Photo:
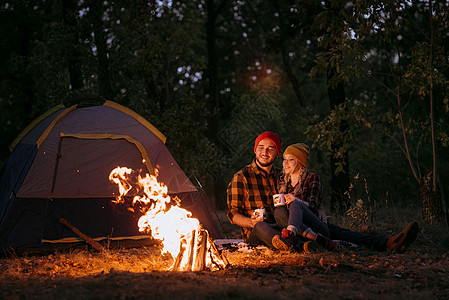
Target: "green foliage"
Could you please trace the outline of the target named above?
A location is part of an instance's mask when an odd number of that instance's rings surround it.
[[[337,76],[333,76],[328,83],[331,86],[335,86],[341,82],[350,82],[353,77],[361,76],[359,62],[363,60],[365,52],[360,41],[363,38],[358,34],[357,29],[359,25],[355,16],[358,6],[346,1],[328,1],[329,4],[323,12],[317,14],[314,23],[323,34],[318,37],[319,43],[321,50],[316,55],[316,64],[311,70],[312,77],[322,73],[326,73],[330,70],[335,70]]]
[[[367,210],[364,208],[364,204],[363,200],[360,199],[356,201],[355,205],[354,205],[347,210],[346,214],[350,219],[349,224],[349,228],[356,231],[362,232],[367,230],[368,228],[369,221],[368,214]]]
[[[329,174],[329,155],[340,158],[349,153],[350,174],[362,173],[371,184],[372,197],[381,201],[388,199],[412,201],[413,179],[405,153],[404,132],[413,163],[419,162],[419,168],[423,171],[432,165],[431,129],[429,99],[432,94],[435,110],[434,127],[441,180],[447,187],[449,162],[446,154],[449,143],[448,49],[447,40],[449,8],[446,1],[408,2],[390,0],[382,1],[240,1],[214,2],[215,24],[207,24],[208,8],[205,1],[103,1],[100,6],[102,18],[100,24],[106,37],[107,67],[100,68],[90,1],[68,1],[75,9],[72,22],[66,22],[60,6],[50,1],[15,1],[1,4],[0,33],[0,103],[1,163],[8,155],[7,146],[30,121],[57,103],[100,104],[105,97],[99,87],[100,72],[108,73],[113,99],[143,115],[167,137],[167,145],[175,158],[188,175],[193,174],[202,182],[213,184],[220,175],[225,180],[253,158],[252,144],[257,134],[264,130],[271,130],[281,134],[285,146],[297,142],[306,142],[315,147],[311,157],[313,166],[326,181],[336,174]],[[210,103],[210,73],[214,70],[209,64],[208,43],[215,43],[216,55],[218,101]],[[327,87],[345,83],[346,102],[330,110]],[[81,89],[72,87],[73,66],[80,72]],[[337,73],[326,83],[326,74],[331,69]],[[341,162],[336,171],[340,173],[346,166]],[[214,36],[210,36],[210,26],[215,26]],[[212,135],[211,123],[218,125]],[[332,149],[331,144],[340,145],[338,149]]]
[[[155,111],[146,111],[143,115],[155,125],[167,138],[167,146],[178,163],[186,169],[188,175],[197,174],[200,179],[204,179],[201,175],[213,164],[216,157],[208,155],[211,151],[211,144],[206,137],[207,123],[210,117],[202,102],[197,102],[193,96],[183,98],[170,108],[166,110],[164,114],[160,114]]]
[[[343,163],[342,158],[349,150],[350,144],[353,140],[357,130],[362,124],[369,128],[372,126],[364,117],[364,109],[367,105],[357,104],[358,103],[352,104],[349,100],[331,110],[327,116],[322,121],[310,126],[305,130],[310,140],[314,141],[314,145],[318,146],[319,149],[326,149],[331,152],[334,157],[339,160],[336,170],[335,169],[336,174],[343,171]],[[339,148],[334,148],[333,145],[340,145]]]

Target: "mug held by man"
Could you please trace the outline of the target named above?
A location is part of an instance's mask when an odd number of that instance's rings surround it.
[[[252,218],[257,220],[258,219],[265,220],[267,216],[266,217],[266,212],[265,208],[261,207],[262,208],[259,208],[253,211],[253,213]]]

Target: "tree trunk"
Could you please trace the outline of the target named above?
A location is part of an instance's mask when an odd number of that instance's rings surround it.
[[[441,203],[442,203],[439,191],[433,191],[433,171],[429,171],[421,181],[420,191],[420,195],[422,199],[422,215],[426,223],[431,224],[440,224],[446,222],[445,213],[443,210]]]
[[[350,182],[349,177],[349,155],[347,151],[338,156],[342,158],[336,158],[336,153],[349,147],[343,147],[345,142],[341,141],[337,142],[333,141],[331,145],[331,210],[335,212],[346,211],[350,208],[349,193]],[[329,65],[327,72],[327,89],[331,110],[336,108],[340,105],[344,103],[346,99],[343,80],[339,77],[337,66]],[[325,0],[325,5],[328,10],[328,21],[330,25],[338,21],[339,12],[342,7],[340,2],[333,2],[329,0]],[[332,48],[340,43],[336,39],[339,37],[338,32],[334,32],[333,39],[328,43],[326,51],[332,54]],[[346,132],[348,129],[348,123],[343,121],[338,125],[341,132]],[[343,165],[343,170],[337,172],[338,163]]]
[[[283,38],[279,40],[281,51],[282,60],[288,79],[292,86],[294,92],[300,105],[304,105],[304,98],[301,89],[302,82],[300,82],[293,69],[289,61],[288,51],[286,46],[284,45],[286,39]],[[290,29],[291,24],[289,23],[287,18],[284,17],[278,4],[278,0],[271,0],[272,3],[276,10],[279,15],[279,19],[281,30],[286,34]]]
[[[208,58],[208,70],[207,74],[209,83],[208,86],[208,91],[209,95],[208,106],[211,116],[208,129],[208,138],[216,144],[219,144],[218,138],[218,121],[220,118],[220,105],[218,79],[219,78],[218,69],[218,61],[216,41],[216,23],[217,17],[226,4],[226,0],[222,0],[217,9],[215,6],[215,0],[207,0],[206,38]],[[223,192],[226,186],[223,183],[223,176],[220,170],[216,170],[213,180],[214,192],[214,198],[216,205],[221,206],[226,202],[226,197]]]
[[[77,2],[75,1],[61,0],[62,15],[64,23],[69,29],[70,35],[68,38],[71,46],[67,51],[67,58],[68,70],[70,79],[70,83],[72,90],[79,90],[83,88],[83,84],[81,68],[81,61],[79,56],[76,50],[78,47],[78,39],[76,14],[78,13],[76,8]]]
[[[341,158],[335,158],[336,151],[341,151],[343,145],[339,142],[332,142],[330,163],[331,169],[331,208],[332,212],[345,211],[350,208],[349,191],[350,184],[349,173],[349,156],[348,152],[344,152]],[[335,86],[329,83],[333,76],[336,76],[333,70],[332,70],[327,73],[328,79],[328,95],[330,102],[331,109],[334,109],[345,101],[344,83],[340,82]],[[348,124],[344,122],[339,125],[340,131],[344,132],[348,130]],[[338,164],[343,164],[343,170],[337,173],[336,169]]]
[[[216,40],[216,26],[215,22],[218,14],[215,8],[215,0],[207,0],[207,10],[206,33],[206,38],[208,58],[208,65],[207,69],[208,81],[208,91],[209,97],[208,104],[209,110],[212,116],[209,127],[209,135],[213,140],[217,136],[218,126],[219,100],[218,73],[217,51]]]
[[[28,23],[24,22],[19,25],[20,41],[20,48],[19,52],[23,59],[25,63],[25,67],[23,71],[19,75],[20,81],[23,88],[24,93],[26,96],[23,103],[24,113],[23,115],[24,119],[24,124],[30,123],[33,119],[33,107],[35,100],[35,95],[33,89],[33,81],[32,77],[28,71],[31,50],[30,39],[31,31]],[[26,13],[26,8],[22,8],[25,15]]]
[[[97,49],[98,67],[98,80],[100,95],[108,100],[114,100],[114,94],[110,83],[109,68],[108,63],[106,39],[103,28],[102,16],[104,11],[103,8],[103,1],[99,0],[94,0],[90,1],[92,11],[92,22],[94,34],[94,42]]]
[[[429,58],[428,67],[430,83],[429,90],[430,118],[431,134],[432,156],[432,171],[423,178],[421,187],[422,207],[422,211],[423,217],[426,222],[431,224],[438,223],[447,223],[445,203],[445,199],[442,196],[442,191],[438,189],[437,182],[438,177],[437,166],[436,144],[434,120],[434,55],[435,32],[433,25],[433,12],[432,1],[429,4],[430,31]]]
[[[282,58],[283,62],[287,75],[288,78],[291,84],[297,98],[298,102],[300,105],[304,105],[304,98],[301,91],[301,84],[298,79],[298,78],[294,73],[292,68],[289,62],[288,55],[285,50],[282,50]]]

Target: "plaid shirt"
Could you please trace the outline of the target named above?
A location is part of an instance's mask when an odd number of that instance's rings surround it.
[[[257,166],[257,165],[254,159],[253,162],[234,174],[233,178],[229,184],[227,190],[227,202],[229,210],[227,213],[228,218],[232,224],[235,213],[238,213],[246,217],[251,217],[252,211],[258,208],[265,207],[267,214],[267,222],[274,223],[274,218],[273,211],[274,209],[272,196],[277,193],[277,183],[279,179],[280,172],[277,168],[273,167],[270,173],[268,174]],[[242,235],[245,241],[247,240],[252,228],[242,228]]]
[[[309,203],[309,208],[314,214],[318,215],[318,210],[322,205],[322,193],[323,193],[321,180],[318,174],[312,173],[307,171],[303,178],[301,185],[298,185],[294,187],[292,186],[290,180],[286,186],[286,193],[291,193],[300,199],[304,201]],[[281,186],[285,184],[281,179],[279,186]]]

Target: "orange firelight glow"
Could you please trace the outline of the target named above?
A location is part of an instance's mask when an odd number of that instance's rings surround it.
[[[138,207],[143,214],[138,221],[139,231],[150,234],[154,238],[160,240],[163,246],[161,250],[162,254],[170,253],[174,260],[179,259],[180,261],[173,263],[171,270],[177,262],[177,269],[182,270],[187,270],[189,256],[182,253],[196,253],[195,244],[191,241],[199,238],[197,232],[203,230],[198,219],[191,217],[191,212],[180,207],[180,201],[176,196],[173,200],[169,197],[167,187],[163,183],[159,183],[156,176],[146,174],[145,177],[138,176],[136,183],[137,187],[133,186],[131,175],[134,170],[124,167],[116,167],[109,175],[110,180],[118,185],[120,195],[116,197],[114,203],[130,204],[134,207]],[[130,203],[126,203],[126,194],[135,187],[142,196],[135,196]],[[206,258],[206,267],[210,266],[211,260]],[[207,247],[211,246],[208,240]],[[190,257],[190,262],[194,258]]]

